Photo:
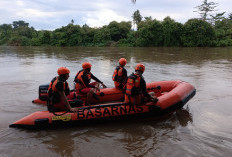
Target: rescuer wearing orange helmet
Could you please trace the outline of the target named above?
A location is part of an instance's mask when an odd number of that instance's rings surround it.
[[[99,90],[99,83],[102,84],[103,88],[107,88],[106,87],[102,81],[101,81],[90,72],[91,70],[92,65],[88,62],[84,62],[82,65],[82,67],[83,69],[78,72],[75,77],[74,82],[76,83],[75,88],[77,93],[80,94],[85,94],[87,95],[86,104],[87,105],[93,102],[93,98],[98,99],[98,96],[96,95],[96,91]],[[90,83],[92,78],[93,80],[97,81],[95,82]]]
[[[112,78],[113,82],[114,80],[115,88],[117,88],[121,90],[122,90],[126,87],[125,86],[127,79],[127,70],[123,67],[126,65],[127,61],[125,58],[120,58],[119,61],[119,66],[116,67],[113,74]]]
[[[56,77],[52,79],[51,83],[49,84],[48,93],[49,98],[48,105],[48,109],[50,112],[63,111],[67,111],[76,112],[76,109],[71,107],[66,96],[69,95],[70,91],[68,83],[66,80],[69,78],[69,74],[70,72],[68,68],[64,67],[59,67],[61,68],[58,68],[57,72],[59,76]]]
[[[133,73],[128,77],[126,86],[125,95],[125,103],[130,103],[134,105],[139,105],[143,102],[143,98],[147,98],[148,100],[152,100],[157,101],[147,93],[146,87],[146,83],[142,75],[143,74],[145,70],[145,66],[142,64],[137,64],[135,68],[135,73]]]

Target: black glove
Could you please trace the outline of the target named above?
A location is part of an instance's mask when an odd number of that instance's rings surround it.
[[[156,104],[158,102],[158,98],[151,98],[151,101]]]

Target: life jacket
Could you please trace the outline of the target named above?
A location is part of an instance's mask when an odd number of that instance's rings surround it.
[[[116,82],[123,83],[124,82],[127,76],[124,76],[123,73],[123,67],[119,66],[118,65],[114,71],[112,78],[113,81],[118,81]]]
[[[141,78],[140,76],[133,73],[128,77],[128,78],[126,86],[126,95],[131,96],[132,96],[132,97],[140,94],[141,93],[140,84]]]
[[[74,82],[76,82],[76,89],[77,87],[79,91],[80,90],[84,88],[88,88],[87,87],[82,78],[82,76],[83,76],[85,71],[83,69],[81,70],[77,73],[77,74],[74,79]],[[86,73],[88,81],[88,85],[90,83],[91,79],[91,72],[87,73]]]
[[[58,91],[56,87],[56,84],[60,81],[59,78],[60,77],[57,77],[53,78],[49,85],[48,91],[49,103],[50,104],[54,104],[59,102],[60,101],[60,97]],[[63,82],[64,90],[66,96],[69,95],[70,91],[68,83],[65,81],[61,81]]]

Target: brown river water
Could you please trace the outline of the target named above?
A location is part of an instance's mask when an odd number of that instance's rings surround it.
[[[163,157],[212,157],[231,157],[232,151],[232,48],[80,48],[28,47],[0,47],[0,157],[28,157],[37,156],[48,157],[70,157],[74,156],[87,157],[120,157],[124,156],[141,157],[152,157],[156,156]],[[13,128],[9,128],[9,124],[31,113],[42,110],[46,110],[45,106],[32,104],[32,100],[38,97],[38,89],[39,85],[49,83],[51,79],[55,76],[58,67],[65,66],[69,68],[71,72],[69,80],[70,87],[73,88],[73,80],[75,75],[81,68],[81,62],[88,61],[92,63],[92,73],[105,83],[109,87],[113,87],[113,83],[111,77],[119,58],[124,57],[129,61],[126,67],[128,74],[134,71],[134,68],[137,63],[141,63],[145,64],[146,68],[144,75],[146,82],[166,80],[182,80],[194,85],[197,91],[195,96],[180,110],[167,117],[157,120],[148,119],[144,120],[116,122],[96,124],[84,126],[41,130],[30,130]]]

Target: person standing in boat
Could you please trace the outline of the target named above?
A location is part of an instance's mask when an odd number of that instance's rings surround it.
[[[75,77],[74,82],[76,83],[75,88],[77,93],[80,94],[86,94],[87,96],[86,100],[85,105],[87,105],[93,102],[94,101],[93,99],[94,97],[97,101],[99,99],[97,95],[96,96],[97,89],[98,91],[100,90],[99,87],[100,83],[103,87],[104,88],[106,88],[105,84],[96,77],[90,72],[91,70],[92,65],[88,62],[84,62],[82,65],[82,67],[83,69],[78,72]],[[92,78],[93,80],[97,81],[95,82],[90,83]]]
[[[152,100],[157,102],[158,99],[153,98],[152,96],[147,93],[146,87],[146,83],[143,76],[141,75],[143,74],[145,70],[145,66],[142,64],[137,64],[135,68],[135,73],[133,73],[128,77],[126,85],[125,96],[125,103],[130,103],[134,105],[141,105],[145,98],[146,99],[149,101]]]
[[[68,68],[64,67],[59,67],[61,68],[58,68],[57,72],[59,76],[56,77],[52,79],[51,83],[49,84],[48,93],[49,98],[48,103],[48,109],[50,112],[65,111],[76,112],[75,108],[72,108],[66,96],[69,95],[70,91],[69,86],[67,80],[69,78],[69,74],[70,72]]]
[[[127,70],[124,68],[127,62],[128,61],[124,58],[120,58],[119,60],[119,64],[115,69],[113,74],[112,79],[114,82],[115,88],[119,89],[123,91],[124,90],[127,79]]]

